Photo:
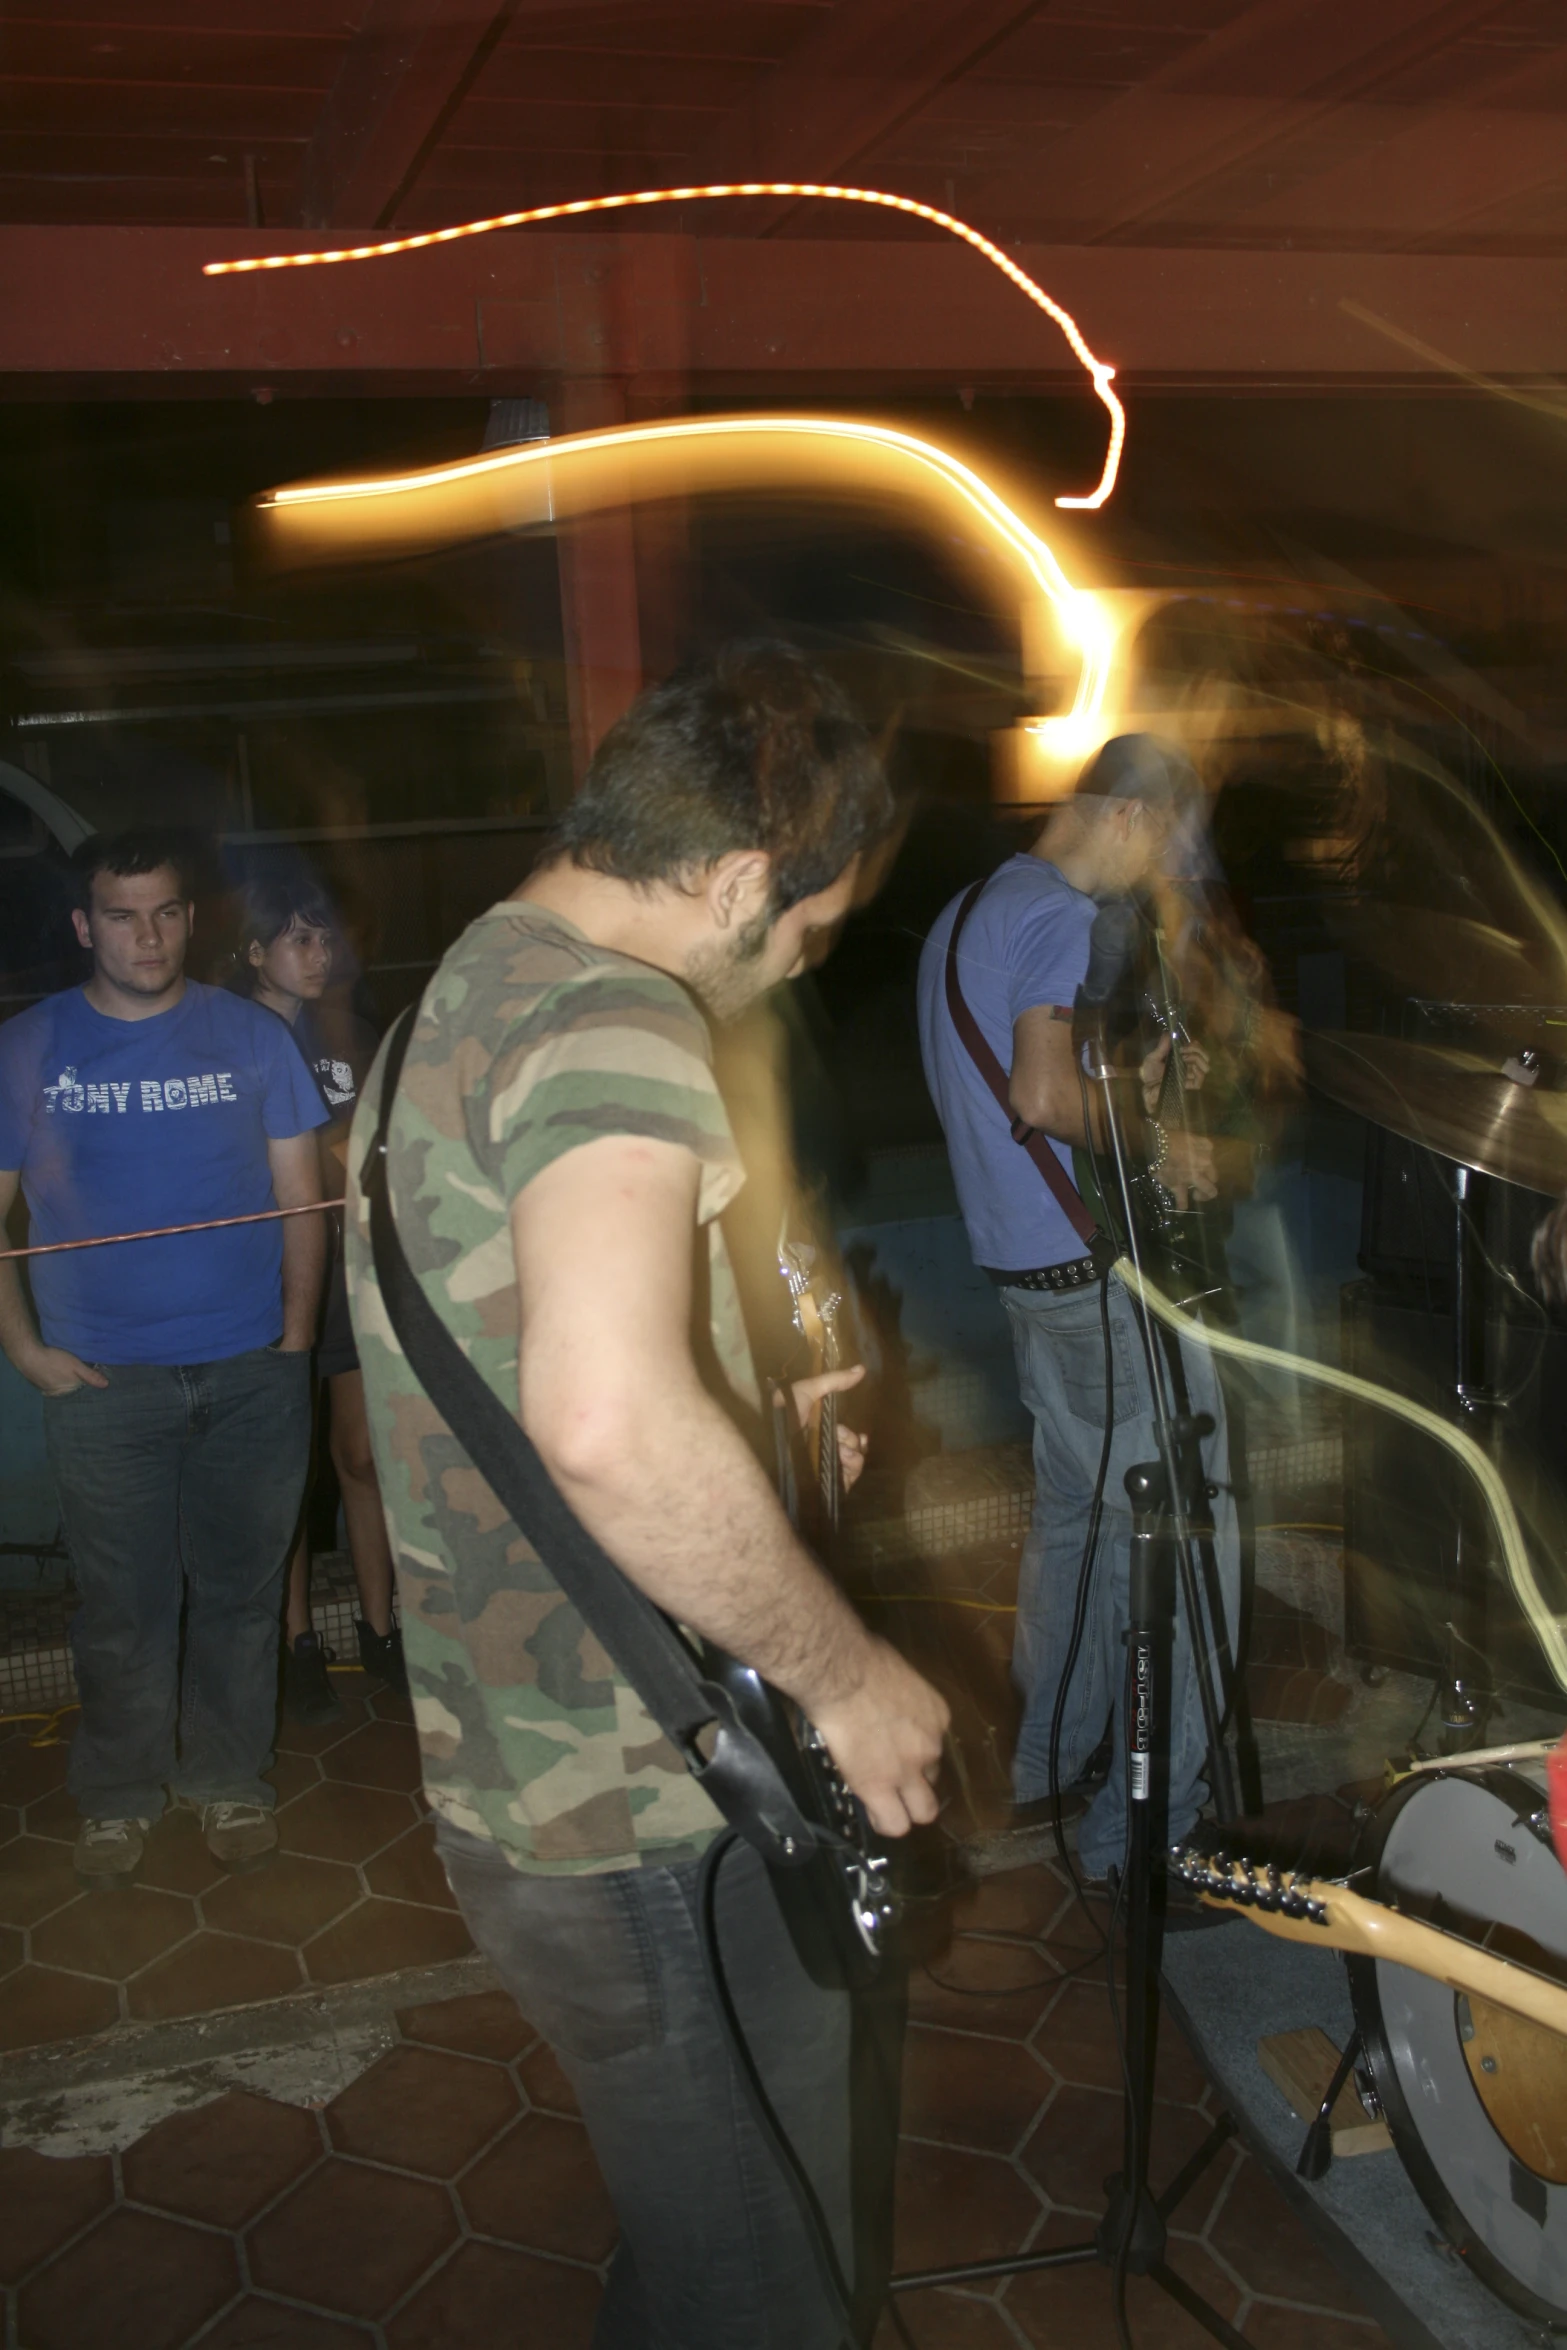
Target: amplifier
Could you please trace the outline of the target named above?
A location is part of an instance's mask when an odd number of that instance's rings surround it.
[[[1423,1675],[1446,1674],[1449,1661],[1448,1621],[1460,1621],[1452,1576],[1456,1511],[1467,1477],[1453,1457],[1404,1421],[1358,1404],[1344,1415],[1345,1634],[1348,1654],[1362,1662]],[[1563,1606],[1567,1555],[1567,1447],[1567,1328],[1520,1298],[1516,1312],[1491,1318],[1486,1333],[1486,1382],[1507,1404],[1498,1415],[1498,1464],[1528,1534],[1543,1588],[1554,1607]],[[1342,1291],[1344,1368],[1446,1415],[1452,1408],[1455,1340],[1451,1312],[1432,1311],[1369,1279]],[[1563,1701],[1498,1562],[1486,1579],[1484,1648],[1496,1690],[1559,1709]]]

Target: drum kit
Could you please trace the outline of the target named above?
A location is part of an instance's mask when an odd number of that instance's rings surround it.
[[[1567,2327],[1567,1820],[1551,1817],[1552,1752],[1545,1744],[1471,1752],[1489,1695],[1456,1648],[1444,1713],[1452,1751],[1397,1778],[1365,1823],[1352,1872],[1339,1884],[1188,1855],[1176,1863],[1208,1901],[1239,1901],[1256,1924],[1299,1940],[1321,1939],[1346,1952],[1363,2072],[1409,2176],[1446,2238],[1505,2302],[1544,2327]],[[1495,1441],[1498,1406],[1486,1383],[1486,1330],[1493,1276],[1484,1244],[1486,1187],[1502,1183],[1545,1195],[1567,1191],[1567,1095],[1551,1081],[1567,1032],[1567,972],[1482,924],[1414,915],[1390,921],[1385,910],[1348,943],[1409,998],[1432,1005],[1431,973],[1442,972],[1446,1045],[1373,1034],[1315,1033],[1304,1040],[1307,1080],[1340,1105],[1452,1163],[1454,1344],[1452,1418],[1485,1448]],[[1488,1557],[1476,1515],[1457,1511],[1459,1647],[1483,1650]]]

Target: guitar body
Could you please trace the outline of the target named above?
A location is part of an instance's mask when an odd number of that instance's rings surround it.
[[[874,1981],[889,1951],[897,1914],[888,1858],[877,1846],[864,1810],[840,1777],[824,1744],[796,1708],[753,1669],[711,1645],[704,1650],[704,1676],[726,1691],[738,1720],[773,1757],[805,1821],[829,1834],[799,1865],[773,1870],[771,1881],[797,1953],[813,1980],[825,1988],[863,1989]]]
[[[1134,1159],[1128,1186],[1138,1256],[1150,1278],[1185,1310],[1229,1324],[1237,1318],[1223,1242],[1221,1209],[1213,1205],[1181,1206],[1153,1169]],[[1141,977],[1115,1034],[1119,1049],[1139,1063],[1166,1038],[1170,1047],[1154,1115],[1169,1132],[1206,1132],[1202,1090],[1187,1088],[1181,1052],[1194,1041],[1185,1014],[1174,995],[1158,932],[1145,931]],[[1074,1179],[1100,1224],[1123,1253],[1129,1253],[1124,1207],[1102,1151],[1099,1162],[1110,1187],[1109,1197],[1096,1178],[1090,1153],[1074,1150]]]

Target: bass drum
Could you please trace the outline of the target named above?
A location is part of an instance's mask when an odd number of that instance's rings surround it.
[[[1398,1964],[1357,1956],[1347,1961],[1354,2007],[1382,2112],[1410,2178],[1448,2240],[1499,2297],[1532,2320],[1567,2323],[1567,2039]],[[1399,1782],[1373,1814],[1358,1854],[1355,1888],[1507,1957],[1567,1980],[1567,1876],[1551,1844],[1542,1764],[1424,1770]]]

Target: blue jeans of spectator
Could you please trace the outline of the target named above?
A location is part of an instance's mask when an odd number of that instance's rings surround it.
[[[1069,1640],[1105,1425],[1105,1359],[1099,1292],[1096,1287],[1057,1293],[1008,1288],[1001,1293],[1011,1326],[1022,1397],[1034,1419],[1035,1499],[1021,1564],[1012,1672],[1026,1703],[1013,1768],[1014,1795],[1022,1802],[1048,1794],[1051,1731]],[[1159,1458],[1147,1364],[1129,1293],[1112,1275],[1108,1299],[1114,1386],[1114,1421],[1100,1534],[1082,1643],[1063,1703],[1058,1781],[1065,1788],[1080,1776],[1114,1711],[1110,1776],[1083,1818],[1078,1847],[1083,1872],[1097,1879],[1122,1861],[1126,1832],[1124,1674],[1132,1518],[1123,1480],[1131,1465]],[[1182,1351],[1192,1411],[1213,1415],[1216,1432],[1202,1444],[1207,1477],[1221,1489],[1213,1503],[1216,1565],[1229,1637],[1233,1644],[1239,1609],[1240,1545],[1230,1474],[1225,1407],[1211,1352],[1187,1342]],[[1186,1610],[1178,1603],[1172,1656],[1168,1833],[1173,1842],[1190,1832],[1205,1796],[1206,1739]],[[1211,1625],[1203,1636],[1212,1655]]]
[[[275,1802],[261,1774],[272,1761],[283,1586],[309,1459],[310,1355],[265,1348],[196,1366],[106,1365],[107,1387],[84,1386],[44,1401],[47,1448],[80,1605],[70,1632],[82,1714],[71,1748],[68,1783],[85,1818],[160,1817],[167,1789],[192,1801]]]
[[[547,2038],[571,2080],[622,2230],[592,2341],[596,2350],[837,2350],[846,2340],[830,2308],[794,2200],[746,2105],[703,1972],[695,1862],[575,1877],[520,1874],[496,1847],[439,1821],[436,1834],[448,1879],[475,1939],[528,2020]],[[856,2223],[869,2205],[878,2275],[860,2274],[855,2298],[868,2336],[890,2263],[890,2187],[902,2005],[896,1993],[897,2033],[881,2040],[882,2086],[891,2092],[857,2144],[854,2137],[856,2019],[848,1992],[821,1990],[800,1966],[758,1855],[741,1843],[723,1856],[716,1909],[724,1971],[748,2044],[782,2125],[813,2183],[847,2277],[853,2275]],[[888,2189],[885,2228],[873,2216]]]

